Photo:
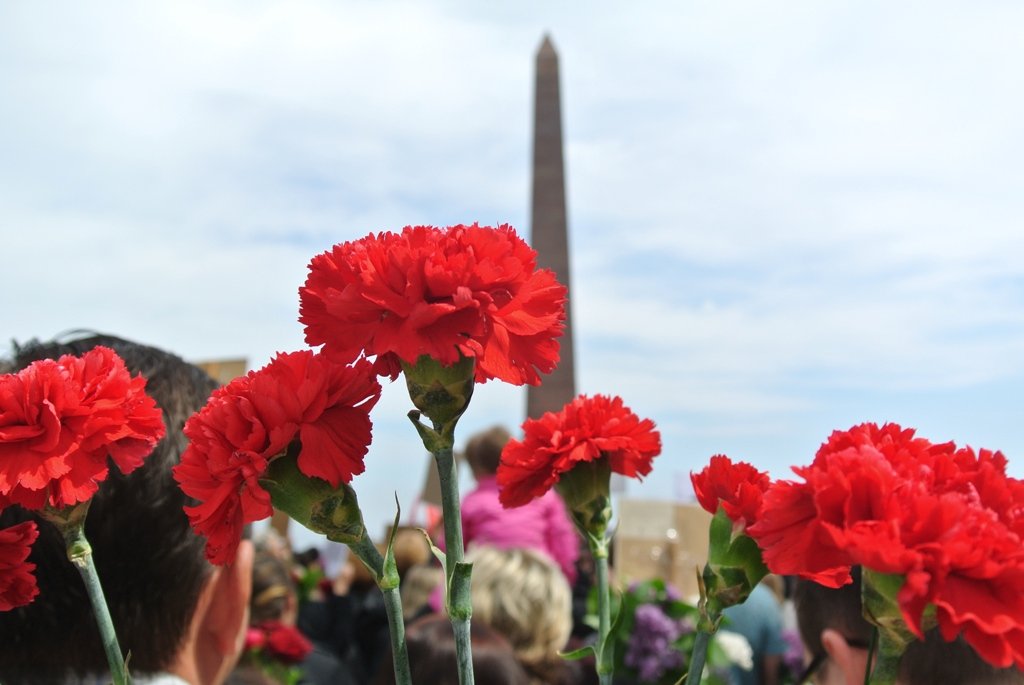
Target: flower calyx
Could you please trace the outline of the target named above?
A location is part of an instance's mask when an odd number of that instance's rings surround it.
[[[595,461],[578,463],[570,470],[563,474],[555,487],[562,497],[576,525],[588,540],[605,540],[607,529],[612,516],[610,489],[611,468],[607,457],[603,456]]]
[[[450,447],[454,441],[454,429],[457,422],[468,406],[475,387],[475,361],[473,357],[460,356],[459,361],[447,367],[430,357],[423,354],[414,365],[401,362],[410,396],[416,409],[409,414],[425,442],[424,429],[418,419],[421,414],[430,419],[434,432],[440,440],[446,441]]]
[[[76,565],[85,564],[84,559],[93,552],[84,535],[85,522],[91,500],[87,500],[77,504],[61,508],[57,508],[47,504],[38,512],[42,518],[54,525],[61,534],[64,540],[69,561]]]
[[[743,533],[737,533],[732,520],[721,505],[711,520],[709,535],[709,558],[702,575],[702,587],[706,595],[708,610],[712,617],[716,617],[726,608],[744,602],[755,587],[769,572],[763,561],[761,551],[754,539]]]
[[[905,581],[903,575],[881,573],[862,566],[861,586],[862,608],[865,619],[876,627],[878,639],[878,651],[873,682],[894,682],[900,659],[909,645],[917,639],[904,620],[898,600],[898,594]],[[926,612],[921,630],[928,630],[935,625],[934,611],[930,615]]]
[[[319,478],[307,476],[300,471],[297,464],[297,456],[300,446],[299,441],[293,441],[284,455],[272,460],[259,483],[270,495],[273,506],[286,513],[292,518],[312,531],[325,535],[330,540],[351,545],[365,535],[365,528],[355,492],[347,483],[340,483],[336,489],[326,481]]]

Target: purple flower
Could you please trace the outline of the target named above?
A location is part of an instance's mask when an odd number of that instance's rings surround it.
[[[672,647],[672,643],[682,635],[682,625],[669,617],[655,604],[642,604],[635,610],[633,631],[627,646],[625,664],[629,667],[635,669],[641,682],[655,682],[668,670],[683,666],[683,654]]]
[[[804,665],[804,647],[801,639],[797,631],[790,629],[784,629],[782,635],[783,639],[788,647],[783,655],[783,662],[788,670],[795,676],[803,671]]]

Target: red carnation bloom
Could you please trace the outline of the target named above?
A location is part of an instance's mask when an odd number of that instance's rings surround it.
[[[206,556],[216,564],[232,561],[244,524],[269,517],[272,511],[269,493],[258,483],[271,460],[282,455],[295,438],[302,442],[296,465],[305,475],[326,480],[336,487],[362,471],[373,427],[368,414],[382,391],[369,362],[360,359],[353,367],[337,364],[309,351],[278,355],[271,363],[216,390],[204,408],[190,418],[183,429],[190,442],[173,474],[184,492],[201,503],[185,509],[195,530],[207,537]]]
[[[935,605],[938,625],[946,640],[962,634],[983,659],[1000,667],[1024,664],[1024,556],[1021,538],[1008,530],[991,512],[970,499],[954,493],[941,495],[923,495],[910,499],[900,526],[900,540],[913,562],[898,596],[905,623],[920,636],[922,616],[929,603]]]
[[[935,445],[895,425],[866,424],[831,435],[809,467],[793,469],[805,482],[780,481],[772,485],[764,496],[761,519],[748,530],[763,550],[765,563],[774,573],[799,575],[834,588],[849,581],[850,565],[861,565],[876,572],[903,576],[906,580],[897,597],[904,621],[913,632],[922,635],[922,616],[929,605],[935,605],[937,623],[946,640],[962,634],[982,658],[997,666],[1024,665],[1024,549],[1021,536],[1024,484],[1005,475],[1005,459],[998,452],[957,449],[950,443]]]
[[[259,626],[267,638],[263,648],[278,661],[288,664],[297,664],[306,658],[313,648],[311,643],[296,627],[285,625],[276,621],[268,621]]]
[[[0,376],[0,508],[11,503],[38,510],[47,505],[59,509],[89,500],[108,473],[108,455],[125,475],[139,466],[165,433],[160,409],[144,390],[146,382],[142,376],[131,377],[122,360],[108,347],[96,347],[80,357],[66,355],[57,360],[39,360],[17,373]]]
[[[757,521],[760,514],[763,496],[770,483],[770,479],[767,473],[759,471],[750,464],[743,462],[733,463],[726,455],[714,455],[705,469],[698,473],[691,473],[691,481],[700,504],[708,513],[716,514],[719,504],[734,524],[744,529]]]
[[[38,536],[38,530],[34,522],[28,521],[0,531],[0,611],[6,611],[30,603],[39,592],[33,572],[36,568],[35,564],[26,562],[31,550],[31,546]]]
[[[552,372],[559,359],[558,339],[564,329],[566,290],[549,270],[536,270],[536,254],[507,224],[494,228],[475,225],[442,229],[426,226],[406,227],[400,234],[382,233],[339,245],[311,260],[308,279],[300,291],[300,320],[305,326],[307,344],[324,346],[324,352],[347,363],[362,355],[375,356],[378,373],[396,378],[402,361],[412,365],[424,354],[447,366],[456,363],[461,356],[476,357],[476,382],[497,378],[516,385],[540,383],[539,373]]]
[[[521,506],[542,495],[560,480],[561,476],[580,464],[607,458],[612,472],[638,478],[651,472],[653,458],[661,452],[660,434],[654,429],[655,423],[649,419],[641,419],[622,403],[621,397],[596,396],[578,396],[557,413],[548,412],[538,419],[529,419],[523,424],[524,440],[509,440],[503,451],[497,473],[500,500],[505,507]]]

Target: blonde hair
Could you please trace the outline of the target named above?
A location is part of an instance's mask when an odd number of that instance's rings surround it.
[[[432,556],[428,541],[421,529],[402,526],[396,531],[393,546],[393,551],[398,571],[403,578],[408,570],[415,566],[427,563],[431,560]]]
[[[443,585],[445,581],[444,573],[440,566],[435,566],[428,564],[420,564],[410,568],[402,578],[400,592],[403,616],[407,620],[414,618],[422,608],[428,605],[431,595],[437,587]]]
[[[528,665],[550,661],[567,642],[572,628],[571,590],[561,570],[544,555],[529,549],[514,549],[502,550],[487,546],[481,546],[468,551],[466,559],[473,562],[471,593],[473,609],[473,619],[485,622],[505,636],[522,662]]]

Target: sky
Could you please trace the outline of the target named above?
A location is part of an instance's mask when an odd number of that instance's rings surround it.
[[[1024,6],[1008,1],[887,3],[875,1],[564,3],[279,1],[59,3],[0,3],[0,218],[4,344],[85,327],[156,345],[193,360],[244,357],[257,369],[277,352],[304,348],[297,294],[310,259],[336,243],[411,224],[510,223],[528,238],[534,53],[549,32],[560,56],[578,391],[620,395],[637,414],[657,421],[665,447],[650,477],[626,485],[625,497],[685,499],[689,472],[721,452],[786,477],[790,466],[807,463],[832,431],[866,421],[895,421],[930,439],[1004,450],[1014,475],[1022,477],[1024,352],[1024,44],[1019,39]],[[411,406],[402,382],[385,386],[365,472],[354,481],[372,533],[393,515],[395,493],[408,514],[429,463],[405,414]],[[459,428],[460,440],[496,423],[517,427],[525,411],[525,391],[493,382],[480,387]]]

